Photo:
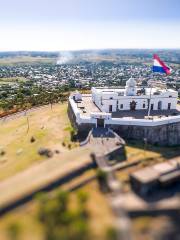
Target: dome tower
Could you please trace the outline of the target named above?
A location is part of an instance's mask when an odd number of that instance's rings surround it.
[[[136,82],[132,77],[126,82],[126,88],[125,86],[126,92],[125,90],[126,96],[135,96],[137,91]]]

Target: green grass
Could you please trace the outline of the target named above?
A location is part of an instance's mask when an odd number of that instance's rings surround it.
[[[140,141],[131,140],[130,142],[129,140],[126,146],[127,152],[131,158],[132,155],[133,157],[133,153],[137,158],[137,154],[140,154],[142,158],[143,157],[148,159],[151,158],[158,158],[167,159],[179,156],[180,154],[180,150],[179,146],[157,146],[149,144],[146,145],[146,146]]]
[[[65,127],[64,130],[65,131],[69,131],[69,132],[73,131],[73,127],[70,125],[69,125]]]

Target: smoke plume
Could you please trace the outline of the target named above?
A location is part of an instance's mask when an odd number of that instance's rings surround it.
[[[58,57],[57,64],[59,65],[68,63],[73,60],[74,57],[72,53],[71,52],[63,51],[65,52],[60,52],[59,55],[59,59]]]

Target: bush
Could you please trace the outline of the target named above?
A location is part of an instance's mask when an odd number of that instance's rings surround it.
[[[31,143],[35,142],[35,138],[32,136],[30,140]]]
[[[89,231],[87,214],[83,214],[87,212],[86,209],[87,196],[84,192],[79,192],[77,196],[78,200],[77,202],[78,206],[75,210],[70,208],[69,199],[70,201],[69,194],[70,193],[61,191],[53,197],[43,194],[35,198],[39,201],[39,205],[38,218],[43,226],[45,237],[46,240],[88,240],[90,235]]]
[[[101,170],[98,170],[97,173],[97,177],[99,182],[100,188],[101,191],[104,192],[108,192],[109,190],[108,184],[107,181],[107,173]]]
[[[47,158],[51,158],[53,155],[53,153],[50,149],[46,148],[41,148],[43,147],[39,148],[38,153],[40,154],[38,155],[49,157]]]
[[[117,236],[117,230],[115,228],[111,227],[112,228],[108,228],[106,232],[106,240],[117,240],[118,239]]]
[[[3,150],[0,151],[0,156],[3,156],[7,153]]]

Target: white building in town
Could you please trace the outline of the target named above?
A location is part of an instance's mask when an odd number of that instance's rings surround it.
[[[149,88],[137,87],[136,82],[132,77],[126,83],[126,88],[92,88],[92,100],[97,107],[103,112],[107,113],[120,111],[125,110],[147,110],[150,103],[150,110],[171,110],[176,109],[177,103],[178,92],[174,90],[168,89]]]

